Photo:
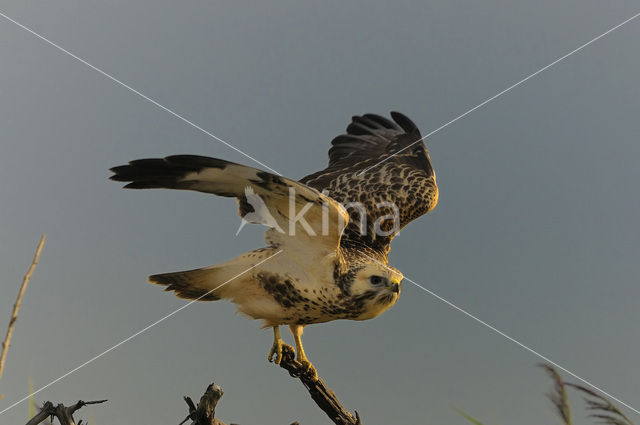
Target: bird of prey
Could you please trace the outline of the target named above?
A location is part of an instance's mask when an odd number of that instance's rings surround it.
[[[111,169],[115,181],[128,182],[125,187],[136,189],[159,188],[192,190],[238,199],[240,217],[269,213],[270,217],[253,220],[272,225],[265,233],[266,246],[243,254],[225,263],[198,269],[150,276],[149,280],[182,298],[209,301],[227,299],[235,303],[239,311],[250,318],[262,320],[264,327],[273,327],[274,341],[267,360],[281,363],[283,343],[278,326],[288,325],[295,339],[298,360],[316,374],[302,347],[301,335],[305,326],[339,319],[366,320],[376,317],[394,305],[400,294],[403,275],[387,263],[392,238],[409,222],[433,209],[439,200],[436,178],[429,155],[416,125],[401,113],[391,111],[391,119],[370,113],[353,117],[345,133],[333,139],[327,168],[307,176],[298,181],[260,170],[220,159],[190,155],[180,155],[151,159],[139,159]]]

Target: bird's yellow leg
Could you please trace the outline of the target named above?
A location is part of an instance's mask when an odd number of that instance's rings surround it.
[[[274,341],[272,346],[268,354],[268,361],[271,362],[275,361],[276,364],[280,364],[282,357],[282,351],[284,343],[280,335],[279,326],[273,326],[274,337]],[[275,356],[274,360],[271,359]]]
[[[290,329],[294,337],[296,346],[297,358],[298,362],[302,363],[305,362],[309,362],[307,358],[302,345],[301,336],[303,332],[303,325],[290,325]]]
[[[297,357],[297,361],[309,369],[309,373],[311,373],[313,379],[316,380],[318,379],[318,375],[315,368],[307,358],[302,345],[301,336],[303,332],[303,325],[290,325],[290,329],[294,337],[296,346]]]

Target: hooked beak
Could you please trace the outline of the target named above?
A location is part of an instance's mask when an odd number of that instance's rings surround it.
[[[399,283],[393,283],[395,284],[391,285],[390,290],[394,293],[399,293],[400,289]]]

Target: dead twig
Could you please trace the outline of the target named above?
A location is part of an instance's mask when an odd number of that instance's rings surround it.
[[[56,417],[61,425],[76,425],[73,415],[79,409],[87,405],[96,404],[100,404],[106,402],[107,400],[88,401],[86,402],[81,400],[71,406],[67,407],[62,404],[55,406],[49,401],[45,402],[39,413],[35,415],[32,419],[28,421],[26,425],[37,425],[49,418]],[[78,425],[82,422],[81,420]]]
[[[182,425],[191,420],[191,425],[227,425],[215,417],[215,409],[219,400],[222,396],[223,392],[221,387],[212,383],[207,388],[200,400],[197,407],[189,396],[184,396],[184,399],[189,408],[189,415],[178,425]],[[289,425],[300,425],[299,422],[294,422]],[[238,425],[233,423],[229,425]]]
[[[22,300],[28,283],[37,264],[47,236],[43,234],[36,250],[32,263],[23,279],[18,295],[14,304],[12,313],[5,338],[2,344],[2,351],[0,355],[0,379],[2,376],[8,350]]]

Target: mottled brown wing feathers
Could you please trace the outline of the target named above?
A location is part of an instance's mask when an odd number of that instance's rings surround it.
[[[348,208],[351,218],[341,241],[341,248],[369,249],[386,255],[391,240],[396,233],[409,222],[434,208],[439,198],[435,175],[428,152],[417,127],[409,118],[399,112],[391,112],[392,120],[378,115],[368,114],[353,117],[345,133],[335,138],[329,151],[329,164],[327,168],[303,178],[301,182],[319,190],[329,190],[329,196],[344,205],[357,202],[365,207],[365,216],[356,208]],[[380,219],[394,214],[399,217],[399,226],[393,231],[393,221]],[[375,166],[363,173],[367,168]]]

